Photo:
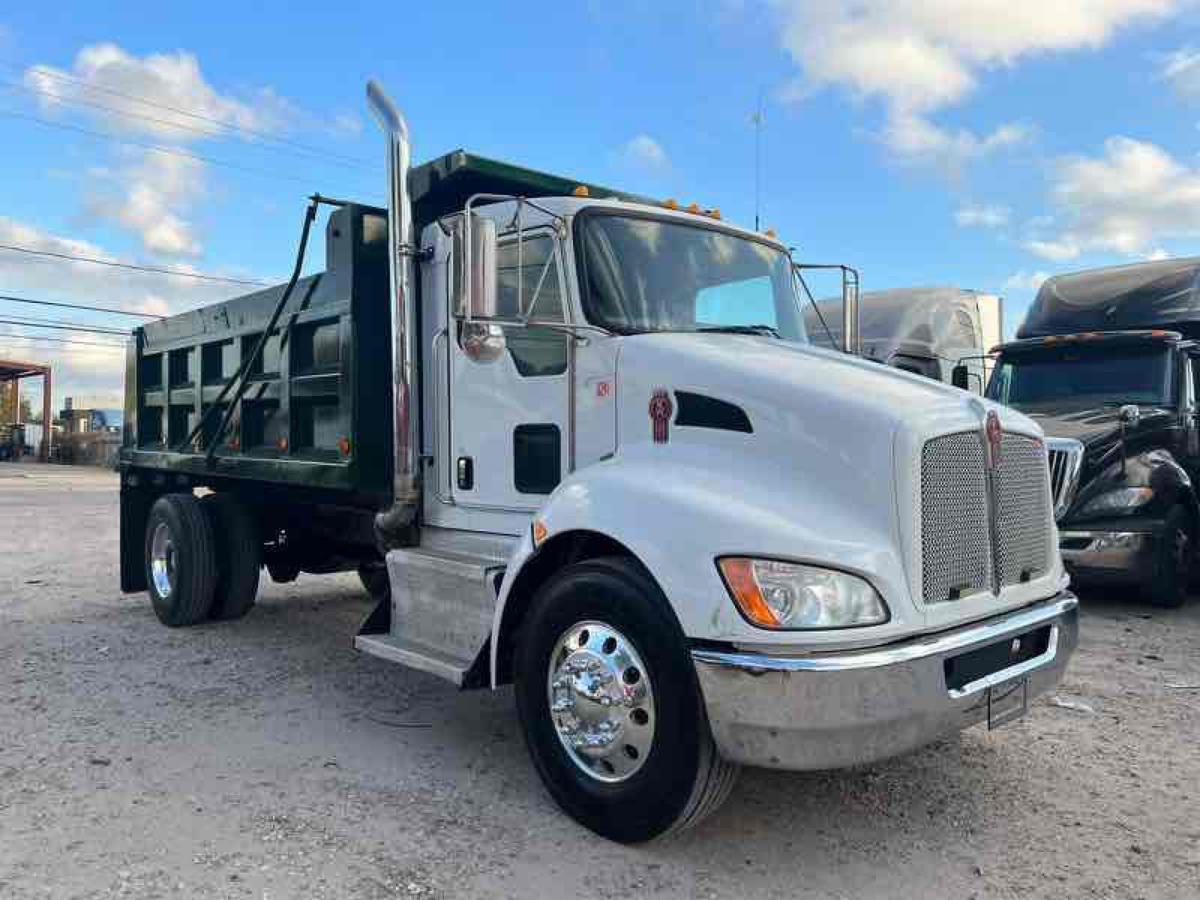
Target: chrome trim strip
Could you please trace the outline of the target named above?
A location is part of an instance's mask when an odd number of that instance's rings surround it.
[[[1014,631],[1036,627],[1063,615],[1079,606],[1077,598],[1067,590],[1033,608],[1026,608],[987,622],[903,643],[862,651],[823,654],[804,657],[784,657],[744,651],[728,652],[693,648],[692,656],[695,663],[744,669],[757,674],[769,672],[826,672],[849,671],[883,667],[950,653],[994,640]]]
[[[1084,446],[1080,441],[1068,438],[1047,437],[1045,441],[1051,466],[1051,485],[1054,517],[1056,521],[1060,520],[1072,503],[1077,491],[1084,453]],[[1063,469],[1056,484],[1053,453],[1063,453],[1061,465]]]

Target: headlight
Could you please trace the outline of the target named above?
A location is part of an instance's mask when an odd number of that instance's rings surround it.
[[[1148,487],[1131,487],[1118,489],[1098,495],[1086,503],[1081,510],[1079,514],[1088,516],[1120,513],[1129,511],[1145,504],[1153,498],[1153,489]]]
[[[751,623],[760,627],[779,630],[844,628],[879,624],[888,621],[888,610],[878,592],[864,579],[847,573],[815,566],[760,559],[725,557],[717,562],[730,594],[741,612]]]

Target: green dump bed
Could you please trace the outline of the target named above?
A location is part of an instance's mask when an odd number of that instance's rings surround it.
[[[382,506],[391,493],[391,374],[386,210],[351,204],[335,210],[326,227],[326,271],[298,281],[261,355],[250,369],[247,386],[223,435],[215,435],[230,396],[203,421],[205,426],[189,446],[186,440],[254,348],[286,288],[283,284],[149,324],[132,333],[126,375],[126,417],[121,462],[125,470],[167,470],[200,482],[229,478],[333,490],[358,505]]]

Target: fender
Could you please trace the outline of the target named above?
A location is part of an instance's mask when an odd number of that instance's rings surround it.
[[[771,471],[760,472],[762,478],[746,480],[744,473],[749,461],[744,455],[703,446],[675,448],[668,460],[646,444],[572,474],[553,492],[534,519],[533,528],[546,529],[542,543],[569,532],[584,531],[603,536],[627,548],[651,574],[667,596],[686,636],[693,640],[796,644],[797,633],[763,631],[745,621],[729,598],[716,566],[717,557],[729,554],[748,554],[819,564],[861,575],[872,582],[888,602],[893,617],[883,625],[858,630],[879,641],[899,636],[922,620],[910,604],[896,530],[894,501],[888,481],[871,504],[846,503],[846,484],[823,479],[797,481],[795,470],[784,473],[787,488],[782,490]],[[524,535],[508,563],[495,608],[490,645],[491,683],[496,684],[506,610],[521,572],[537,555],[531,530]],[[818,643],[835,635],[810,632],[804,636],[805,643]]]
[[[1159,448],[1129,456],[1125,461],[1125,470],[1123,474],[1120,461],[1110,464],[1088,484],[1086,492],[1081,492],[1074,505],[1080,511],[1095,497],[1121,487],[1149,487],[1154,489],[1154,497],[1149,506],[1136,510],[1137,514],[1163,515],[1177,502],[1183,503],[1192,515],[1194,521],[1200,523],[1200,507],[1192,480],[1187,472],[1169,450]]]

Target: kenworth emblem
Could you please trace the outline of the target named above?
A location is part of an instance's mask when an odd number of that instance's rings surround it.
[[[987,413],[984,426],[984,435],[986,443],[988,468],[993,470],[998,466],[1000,461],[1003,433],[999,417],[993,409]]]
[[[655,443],[666,443],[668,439],[668,431],[670,420],[674,411],[672,401],[668,392],[661,388],[654,391],[650,401],[648,410],[652,423],[652,435]]]

